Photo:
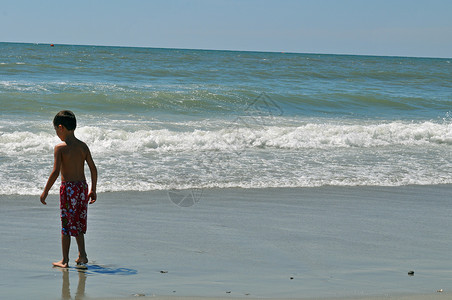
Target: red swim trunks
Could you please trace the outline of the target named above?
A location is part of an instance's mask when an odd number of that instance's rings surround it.
[[[62,235],[78,236],[82,233],[85,234],[87,226],[88,191],[88,186],[86,181],[79,181],[75,182],[62,182],[60,188],[60,204],[62,227]]]

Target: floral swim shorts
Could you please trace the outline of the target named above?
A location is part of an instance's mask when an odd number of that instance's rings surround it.
[[[88,186],[86,181],[71,182],[67,181],[61,183],[60,190],[60,204],[62,227],[62,235],[78,236],[82,233],[85,234],[87,226],[88,191]]]

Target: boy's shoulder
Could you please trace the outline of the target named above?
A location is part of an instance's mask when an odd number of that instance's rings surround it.
[[[57,150],[61,150],[65,148],[66,146],[67,148],[67,144],[64,142],[62,142],[60,143],[56,145],[55,145],[54,149]]]
[[[86,151],[86,150],[90,150],[89,149],[86,143],[78,139],[76,139],[68,143],[64,141],[60,143],[55,146],[55,150],[59,150],[75,148],[80,148]]]

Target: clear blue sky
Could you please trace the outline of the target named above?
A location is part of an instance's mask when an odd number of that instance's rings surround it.
[[[452,57],[452,0],[259,0],[80,0],[0,0],[0,42],[60,43],[69,44],[134,46],[173,48],[240,50],[296,52],[305,53],[359,54],[380,55],[443,57]]]

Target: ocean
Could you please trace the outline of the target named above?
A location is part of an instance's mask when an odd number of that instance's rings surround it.
[[[114,47],[7,43],[0,43],[0,195],[40,195],[53,165],[53,148],[59,141],[53,129],[52,119],[59,110],[70,109],[77,115],[78,124],[75,135],[88,144],[99,170],[98,192],[219,188],[290,188],[332,186],[392,186],[452,184],[452,59],[332,55]],[[58,193],[57,183],[51,192]]]

